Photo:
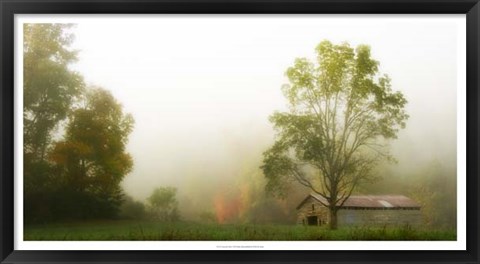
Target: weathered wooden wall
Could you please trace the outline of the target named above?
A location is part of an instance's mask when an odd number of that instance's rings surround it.
[[[297,224],[306,224],[306,218],[309,216],[317,216],[319,220],[318,226],[319,225],[325,224],[329,222],[329,215],[328,209],[316,200],[314,198],[310,197],[303,205],[302,207],[297,210]],[[314,206],[314,210],[312,210],[312,203]]]
[[[374,210],[368,209],[364,210],[360,209],[356,210],[344,209],[340,209],[337,214],[338,218],[338,223],[340,227],[345,225],[352,226],[406,226],[404,225],[416,226],[420,225],[422,221],[422,218],[420,210],[391,209],[381,210]]]
[[[421,211],[412,209],[340,209],[337,214],[339,226],[403,226],[408,225],[413,226],[417,226],[421,225],[422,221]],[[318,216],[318,225],[328,224],[329,220],[329,210],[311,196],[297,211],[297,224],[307,224],[307,216]],[[312,210],[312,203],[314,206],[314,210]]]

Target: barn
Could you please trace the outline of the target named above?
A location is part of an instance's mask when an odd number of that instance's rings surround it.
[[[417,202],[403,195],[351,195],[339,209],[337,213],[337,220],[338,226],[402,226],[404,225],[417,226],[421,223],[421,218],[420,206]],[[322,196],[312,193],[303,200],[297,207],[297,224],[322,226],[329,223],[329,209],[322,204],[329,204]]]

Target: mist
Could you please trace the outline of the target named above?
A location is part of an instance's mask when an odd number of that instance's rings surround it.
[[[456,224],[457,104],[458,79],[457,71],[459,16],[440,16],[436,19],[427,20],[414,16],[392,16],[373,19],[365,16],[340,17],[336,16],[164,16],[124,19],[79,18],[74,30],[76,37],[73,46],[79,50],[79,59],[74,68],[82,74],[87,82],[107,88],[135,119],[134,129],[129,138],[128,151],[133,157],[133,171],[124,178],[122,185],[126,194],[142,202],[159,186],[177,187],[180,214],[185,220],[200,221],[211,217],[214,222],[262,222],[295,223],[295,208],[308,193],[308,189],[292,184],[291,195],[285,199],[271,197],[263,190],[266,182],[261,170],[263,152],[271,146],[275,138],[275,132],[268,118],[273,112],[287,110],[286,100],[281,93],[281,86],[286,83],[285,70],[299,57],[315,58],[314,49],[320,41],[327,39],[335,43],[348,42],[353,47],[364,43],[371,47],[372,57],[380,62],[380,72],[390,75],[393,90],[401,91],[408,101],[406,110],[410,117],[405,128],[391,144],[391,151],[398,162],[381,164],[375,171],[382,179],[374,183],[360,186],[355,192],[362,194],[404,194],[419,200],[429,211],[427,221],[452,226]],[[422,199],[421,194],[442,196],[440,200]],[[449,203],[440,205],[434,203],[441,200]]]

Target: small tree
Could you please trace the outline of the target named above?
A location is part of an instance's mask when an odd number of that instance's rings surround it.
[[[155,189],[151,195],[147,200],[149,204],[152,214],[154,218],[163,221],[175,221],[179,219],[178,210],[178,202],[176,198],[176,194],[177,192],[176,188],[172,187],[160,187]]]
[[[337,211],[349,197],[357,185],[364,181],[373,179],[371,171],[381,159],[392,158],[388,152],[386,141],[396,138],[399,129],[404,127],[408,116],[403,108],[407,102],[401,93],[392,91],[389,76],[378,76],[378,62],[370,58],[370,47],[360,44],[355,50],[346,43],[337,46],[324,40],[316,47],[317,65],[304,58],[296,59],[294,65],[287,70],[286,74],[290,83],[283,87],[283,92],[289,103],[289,112],[275,112],[270,118],[278,133],[278,137],[273,146],[264,153],[264,161],[261,167],[268,181],[266,190],[278,195],[286,196],[285,182],[293,180],[307,187],[325,199],[322,204],[330,209],[330,229],[337,229]]]

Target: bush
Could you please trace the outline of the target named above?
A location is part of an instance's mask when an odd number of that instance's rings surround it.
[[[130,196],[127,195],[121,205],[120,210],[119,217],[125,219],[145,219],[146,217],[145,205],[142,202],[136,201]]]

